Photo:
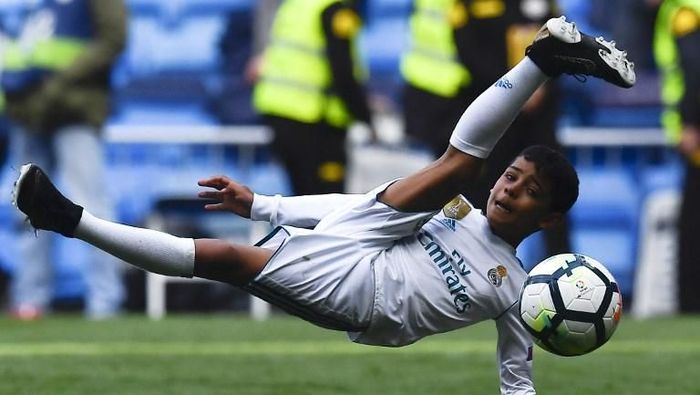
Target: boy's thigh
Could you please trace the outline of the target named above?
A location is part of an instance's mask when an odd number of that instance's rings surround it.
[[[346,237],[329,235],[313,232],[290,235],[270,259],[260,274],[245,287],[247,291],[292,314],[325,328],[348,331],[363,331],[368,325],[374,303],[374,276],[370,256],[365,255],[355,239]]]

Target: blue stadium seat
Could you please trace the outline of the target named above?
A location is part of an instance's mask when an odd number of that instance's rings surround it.
[[[109,184],[109,192],[114,198],[119,220],[135,224],[143,222],[158,200],[168,197],[195,198],[200,188],[196,185],[198,180],[215,174],[225,174],[246,184],[249,179],[257,179],[259,174],[250,175],[233,160],[228,160],[229,153],[222,146],[217,152],[188,145],[172,144],[161,144],[145,145],[128,145],[139,153],[135,156],[129,155],[127,147],[120,147],[121,153],[110,153],[109,178],[114,181]],[[258,177],[271,185],[279,184],[273,178],[263,176]]]
[[[245,182],[252,190],[258,193],[267,195],[280,194],[284,196],[288,196],[292,194],[291,185],[285,170],[278,164],[274,162],[266,162],[253,167],[252,171]]]
[[[212,11],[180,15],[176,18],[164,18],[158,15],[138,16],[131,18],[129,40],[125,53],[113,74],[115,113],[115,122],[126,123],[140,122],[143,117],[147,123],[176,122],[214,124],[220,122],[214,112],[221,109],[212,107],[212,103],[220,103],[220,97],[227,86],[223,68],[225,59],[220,43],[226,30],[229,13]],[[180,2],[182,6],[194,7],[205,6],[197,2]],[[226,7],[233,7],[234,2],[210,1],[209,5],[225,3]],[[166,115],[169,107],[176,118],[166,116],[154,121],[154,117]],[[245,93],[232,92],[241,96]]]
[[[181,14],[190,16],[195,15],[201,15],[206,14],[210,15],[215,14],[222,14],[234,11],[247,11],[252,9],[255,5],[255,0],[179,0],[177,7]],[[169,4],[172,1],[166,0]]]
[[[189,17],[175,24],[165,24],[159,17],[136,17],[131,19],[129,26],[130,31],[127,48],[113,75],[115,90],[115,102],[118,109],[121,104],[141,100],[150,100],[168,102],[175,101],[196,102],[202,104],[207,102],[218,77],[221,58],[218,42],[224,28],[225,15],[209,15],[198,17]]]
[[[576,0],[560,0],[558,3],[558,7],[561,11],[563,15],[566,15],[568,20],[575,21],[579,29],[584,32],[595,37],[604,33],[593,24],[591,20],[591,16],[595,6],[595,2]]]
[[[204,71],[216,69],[219,61],[218,40],[224,30],[225,15],[210,15],[184,18],[175,25],[165,25],[160,19],[152,17],[136,17],[131,19],[129,25],[130,36],[125,56],[127,72],[136,75],[147,75],[169,70],[186,71]]]
[[[20,11],[26,8],[27,4],[26,0],[4,0],[0,2],[0,15],[3,15],[11,13]]]
[[[573,250],[592,257],[600,261],[610,270],[617,280],[624,295],[629,296],[632,292],[636,262],[638,226],[638,214],[640,202],[639,188],[631,174],[623,168],[613,168],[594,167],[579,169],[580,187],[580,198],[571,211],[571,234]]]
[[[613,227],[609,229],[597,227],[583,227],[576,227],[572,233],[572,243],[575,251],[592,257],[602,263],[613,275],[618,283],[623,296],[629,298],[633,290],[636,261],[636,236],[630,234],[630,229]],[[636,227],[632,231],[636,231]]]
[[[596,225],[601,225],[605,226],[617,223],[630,223],[635,221],[639,205],[638,188],[631,173],[625,169],[619,168],[592,167],[577,169],[580,181],[580,192],[578,201],[571,210],[572,221],[577,224]]]
[[[364,30],[360,38],[360,45],[362,56],[369,66],[370,72],[391,73],[398,73],[401,55],[408,49],[409,43],[409,39],[408,20],[401,18],[392,18],[390,19],[385,19],[370,25]]]
[[[118,109],[110,120],[110,124],[153,125],[216,125],[217,121],[212,114],[209,113],[203,104],[197,103],[155,102],[151,102],[140,100],[132,102],[125,101],[120,104]]]
[[[409,39],[408,20],[404,18],[385,18],[369,25],[363,32],[360,38],[360,46],[362,57],[367,65],[369,72],[369,89],[374,93],[386,96],[398,103],[403,80],[400,71],[400,60],[403,53],[408,49]]]
[[[205,164],[182,165],[177,167],[164,165],[162,166],[154,166],[152,171],[160,177],[159,182],[151,186],[151,193],[159,198],[163,196],[176,196],[196,198],[197,193],[201,189],[197,184],[198,180],[217,174],[225,174],[233,179],[240,180],[245,178],[240,169],[234,168],[219,168],[210,167]]]
[[[523,265],[524,269],[529,272],[535,265],[544,259],[546,254],[544,246],[544,240],[541,232],[537,232],[527,238],[518,246],[516,255]]]
[[[136,16],[151,15],[155,15],[169,19],[186,17],[190,15],[223,13],[228,11],[252,8],[255,4],[254,0],[127,0],[127,5],[132,15]]]
[[[129,159],[121,158],[123,161],[116,162],[112,161],[107,168],[108,177],[111,181],[107,185],[107,191],[112,198],[115,209],[115,214],[118,221],[134,225],[142,224],[144,220],[152,208],[154,199],[151,192],[151,185],[153,182],[153,177],[157,176],[144,160],[136,160],[133,162],[128,162]]]
[[[27,5],[26,1],[18,0],[4,0],[0,2],[0,32],[14,36],[19,36],[21,30],[23,25],[23,21],[27,11]]]
[[[127,0],[126,5],[131,17],[136,17],[143,16],[147,15],[154,16],[160,15],[163,1],[161,0]]]
[[[660,117],[662,109],[659,87],[659,77],[657,73],[641,71],[637,73],[637,78],[634,89],[620,89],[610,84],[597,85],[597,93],[592,96],[594,108],[595,107],[591,121],[591,126],[630,127],[660,127]]]
[[[14,270],[18,254],[16,248],[14,223],[16,223],[16,219],[14,211],[16,209],[8,203],[10,202],[2,202],[0,205],[0,244],[3,248],[0,248],[0,269],[11,274]]]
[[[604,127],[620,127],[624,128],[635,127],[660,127],[660,116],[662,110],[660,106],[644,106],[622,107],[597,106],[594,111],[589,126]]]
[[[682,186],[684,175],[684,169],[680,160],[673,160],[661,165],[647,167],[642,170],[640,179],[642,192],[645,195],[658,190],[674,189],[679,190]]]
[[[367,14],[369,23],[373,23],[384,18],[394,18],[398,17],[403,18],[408,18],[413,2],[412,0],[369,0],[367,6]]]
[[[85,293],[85,283],[83,275],[83,268],[90,264],[89,257],[89,250],[95,247],[90,246],[85,243],[75,239],[71,239],[55,236],[54,265],[54,294],[53,296],[55,300],[68,300],[72,301],[83,297]]]

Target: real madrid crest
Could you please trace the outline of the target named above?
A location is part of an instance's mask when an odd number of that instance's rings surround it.
[[[493,268],[488,271],[487,276],[490,282],[496,287],[500,287],[504,278],[507,277],[507,269],[502,265],[498,265],[497,267]]]
[[[471,211],[471,207],[467,201],[461,196],[457,196],[443,207],[443,213],[446,217],[454,219],[459,220],[463,219]]]

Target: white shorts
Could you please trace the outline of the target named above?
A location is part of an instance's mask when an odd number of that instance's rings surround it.
[[[377,195],[385,190],[391,183],[387,183],[364,195],[355,205],[334,211],[322,219],[313,230],[302,229],[285,226],[279,227],[256,245],[276,250],[261,273],[244,288],[249,292],[293,314],[322,327],[351,332],[362,332],[369,326],[376,297],[373,264],[375,258],[394,244],[396,240],[413,234],[436,213],[434,212],[407,213],[398,211],[377,200]]]

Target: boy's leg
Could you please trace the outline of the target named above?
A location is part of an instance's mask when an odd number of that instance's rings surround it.
[[[555,77],[563,73],[588,75],[600,78],[622,87],[631,87],[635,80],[633,65],[626,60],[626,53],[616,49],[613,43],[581,34],[573,23],[568,23],[562,18],[548,20],[540,31],[521,62],[479,96],[466,110],[457,124],[450,139],[450,144],[443,156],[424,169],[391,185],[380,198],[385,203],[402,211],[430,211],[439,209],[477,178],[482,161],[486,158],[527,100],[541,84],[551,77]]]
[[[256,277],[263,269],[274,252],[264,248],[234,244],[218,239],[196,239],[195,244],[195,261],[193,269],[194,276],[223,282],[238,286],[246,285]]]
[[[23,166],[15,186],[14,197],[15,203],[20,210],[27,215],[30,222],[35,228],[57,232],[67,237],[76,237],[125,261],[148,271],[166,275],[188,277],[197,276],[238,285],[246,284],[256,276],[264,267],[272,252],[261,248],[235,245],[219,240],[194,240],[190,238],[181,238],[161,232],[119,224],[94,217],[62,195],[38,166],[29,164]]]
[[[15,203],[35,228],[54,231],[69,237],[76,237],[145,270],[166,275],[188,277],[196,276],[240,286],[247,291],[317,325],[332,329],[355,332],[363,330],[368,324],[374,298],[374,281],[366,281],[372,275],[369,259],[360,264],[367,249],[358,240],[348,237],[326,235],[319,241],[301,237],[288,242],[283,250],[293,262],[271,258],[274,252],[268,249],[231,244],[221,240],[180,238],[161,232],[128,226],[96,218],[63,196],[37,166],[29,164],[22,167],[15,189]]]

